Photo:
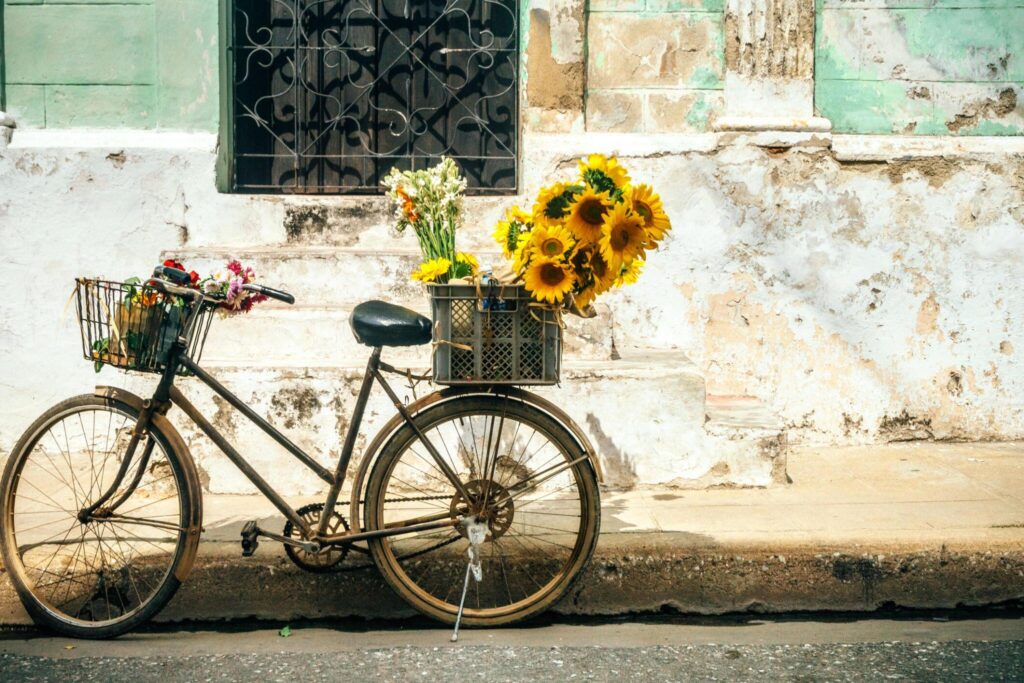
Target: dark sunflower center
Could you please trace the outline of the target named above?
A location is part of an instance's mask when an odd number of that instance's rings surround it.
[[[604,204],[599,199],[593,198],[582,200],[578,211],[581,219],[585,222],[591,225],[601,225],[603,222],[603,217],[607,210]]]
[[[653,212],[649,206],[645,203],[640,201],[634,201],[634,210],[643,220],[645,225],[649,224],[653,216]]]
[[[616,251],[622,251],[631,243],[631,235],[629,229],[625,226],[620,225],[613,228],[611,231],[609,238],[609,242],[612,248]]]
[[[564,252],[564,246],[560,240],[556,238],[548,238],[541,243],[541,252],[548,256],[554,256],[559,255]]]
[[[540,279],[546,286],[554,287],[561,284],[567,276],[564,270],[555,264],[548,263],[543,265],[540,270]]]
[[[594,273],[599,279],[604,278],[607,272],[608,265],[600,255],[596,255],[591,264],[591,267]]]

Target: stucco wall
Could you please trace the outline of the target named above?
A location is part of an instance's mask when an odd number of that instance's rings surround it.
[[[655,179],[677,230],[665,249],[653,255],[642,283],[606,301],[615,347],[679,348],[695,362],[711,393],[755,396],[780,413],[791,428],[790,438],[830,442],[920,438],[1010,439],[1024,437],[1024,374],[1021,364],[1024,258],[1024,147],[1019,139],[974,138],[967,148],[939,140],[930,148],[915,147],[899,138],[818,137],[812,147],[763,147],[741,137],[711,134],[675,136],[530,135],[524,140],[527,195],[556,170],[570,168],[584,151],[617,152],[639,178]],[[0,153],[0,240],[8,247],[0,274],[1,387],[0,448],[7,448],[32,417],[60,397],[89,388],[97,379],[79,356],[76,325],[63,311],[74,275],[125,276],[145,273],[162,250],[176,246],[285,244],[287,199],[216,194],[212,138],[197,147],[192,137],[163,149],[114,143],[86,148],[17,146]],[[474,199],[465,244],[480,249],[504,200]],[[257,350],[273,338],[245,340]],[[124,379],[107,369],[103,382]],[[352,201],[323,199],[324,206]]]
[[[890,133],[936,135],[1020,135],[1024,130],[1024,3],[1019,0],[818,0],[815,60],[815,103],[819,114],[831,120],[835,131],[854,133]]]
[[[6,107],[22,127],[110,127],[215,130],[219,106],[217,85],[218,55],[218,3],[214,0],[125,0],[115,3],[63,0],[3,0],[5,41],[0,57],[5,61]]]

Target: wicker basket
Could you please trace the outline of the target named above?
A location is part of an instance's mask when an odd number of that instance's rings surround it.
[[[435,349],[433,359],[434,382],[447,385],[474,384],[546,385],[558,383],[561,357],[561,327],[554,311],[536,304],[522,285],[485,285],[478,289],[474,284],[429,285],[434,323]]]

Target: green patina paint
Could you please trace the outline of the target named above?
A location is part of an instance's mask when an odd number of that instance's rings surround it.
[[[1017,135],[1021,134],[1020,128],[993,121],[987,120],[980,122],[970,130],[971,134],[987,136]]]
[[[6,79],[8,83],[25,84],[136,84],[153,83],[155,74],[154,51],[155,28],[152,7],[140,5],[96,5],[90,6],[68,5],[10,5],[5,12]]]
[[[710,117],[715,108],[713,104],[701,93],[695,99],[685,118],[687,125],[698,131],[707,131]]]
[[[647,0],[646,11],[683,11],[724,12],[725,0]]]
[[[19,126],[30,127],[43,127],[45,123],[45,87],[35,85],[20,85],[12,84],[6,86],[7,102],[4,109],[14,117]]]
[[[152,127],[157,89],[152,85],[122,86],[96,85],[56,85],[46,87],[45,110],[47,127]]]
[[[906,46],[911,55],[927,59],[938,68],[945,80],[987,82],[1003,80],[1024,80],[1024,55],[1013,54],[1024,48],[1024,10],[1018,8],[1004,9],[983,9],[895,10],[891,12],[906,40]]]
[[[4,1],[4,62],[3,83],[8,107],[21,125],[55,127],[87,126],[216,130],[218,115],[218,3],[213,0],[89,0],[51,2]]]
[[[1019,104],[1014,111],[995,106],[1000,93],[1008,84],[1016,84],[1018,93],[1024,79],[1024,61],[1020,52],[1024,45],[1024,0],[969,0],[958,4],[927,1],[927,9],[907,9],[916,3],[893,1],[900,9],[865,8],[854,11],[832,0],[815,0],[820,10],[816,18],[815,106],[820,115],[831,119],[834,131],[849,133],[895,133],[925,135],[1018,135],[1024,133],[1024,115]],[[978,123],[957,125],[958,117],[977,117]]]
[[[720,73],[705,65],[700,65],[694,72],[687,84],[694,88],[707,89],[723,89],[723,80]]]

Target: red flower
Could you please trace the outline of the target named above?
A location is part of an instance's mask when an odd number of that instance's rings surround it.
[[[237,276],[241,275],[243,268],[238,260],[232,260],[226,264],[226,268]]]
[[[196,286],[201,276],[194,270],[189,272],[190,280],[192,286]]]

